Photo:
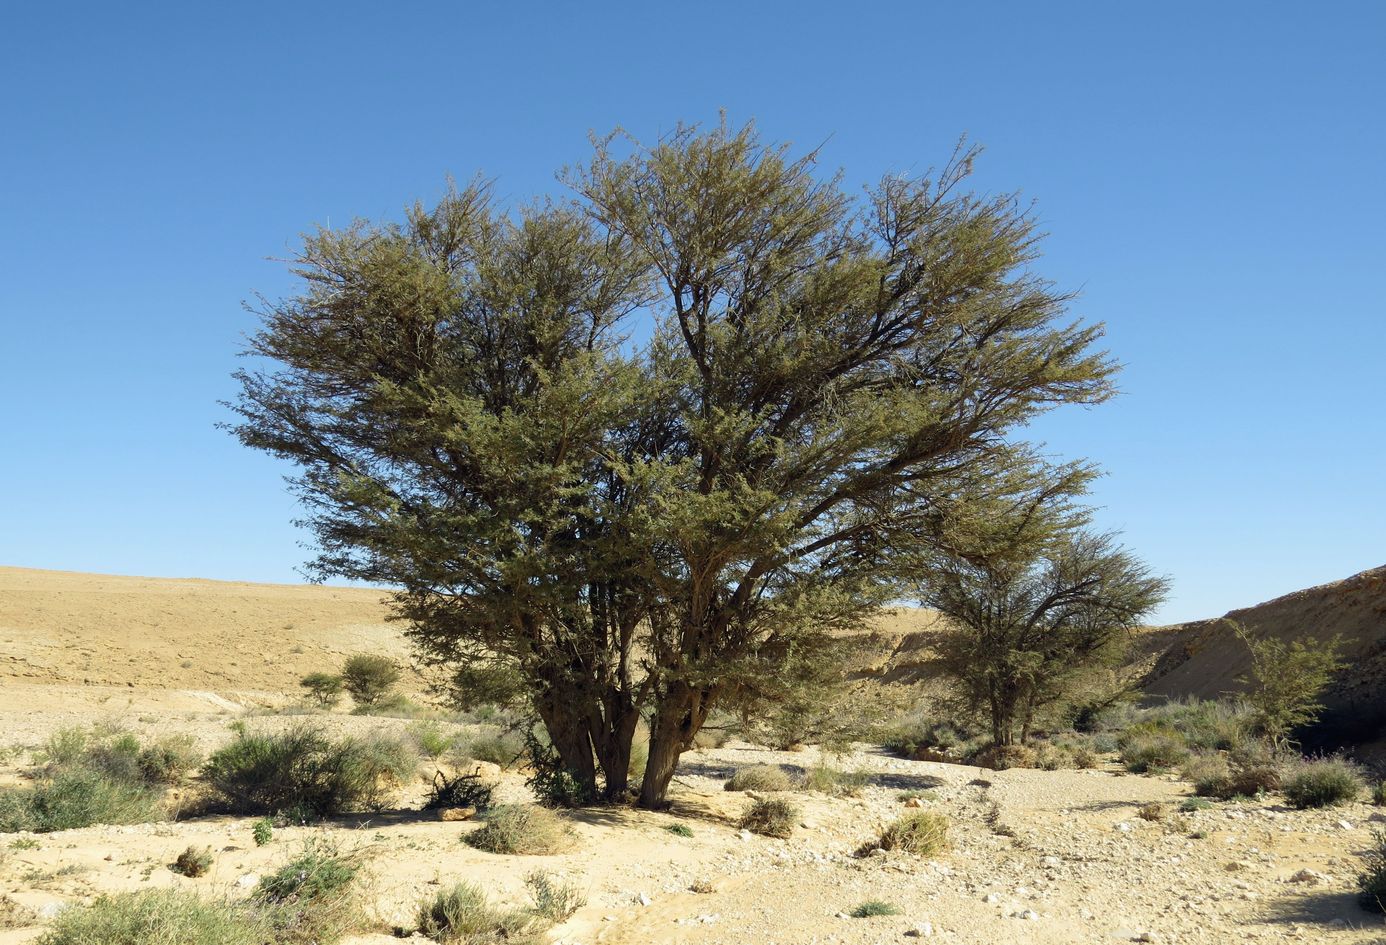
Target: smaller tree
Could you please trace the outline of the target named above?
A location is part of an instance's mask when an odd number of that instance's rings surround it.
[[[1162,601],[1169,585],[1107,535],[1086,531],[1087,512],[1073,505],[1092,473],[1082,466],[1058,468],[1013,469],[991,497],[949,512],[939,551],[925,564],[922,600],[949,618],[951,626],[938,640],[937,649],[943,670],[959,683],[959,708],[987,718],[995,745],[1027,742],[1039,712],[1073,704],[1097,672],[1121,659],[1127,634]]]
[[[1253,709],[1252,725],[1256,733],[1266,737],[1278,748],[1288,745],[1294,731],[1317,720],[1323,708],[1320,697],[1332,677],[1343,665],[1340,655],[1341,637],[1337,636],[1322,642],[1312,636],[1288,642],[1268,635],[1257,635],[1235,621],[1228,621],[1233,632],[1248,646],[1253,664],[1250,673],[1238,680],[1249,685],[1246,697]]]
[[[370,654],[358,654],[349,658],[343,666],[342,681],[345,688],[359,706],[367,707],[375,706],[390,695],[400,676],[400,670],[393,660],[380,655]]]
[[[300,680],[300,686],[308,690],[309,696],[322,708],[329,709],[336,705],[340,700],[344,687],[344,682],[341,676],[323,672],[314,672],[306,675]]]

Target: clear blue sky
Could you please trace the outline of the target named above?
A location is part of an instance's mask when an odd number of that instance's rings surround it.
[[[1050,236],[1043,272],[1083,294],[1075,314],[1109,323],[1109,345],[1126,365],[1119,401],[1046,420],[1036,431],[1056,453],[1094,458],[1110,473],[1097,488],[1100,519],[1175,583],[1163,620],[1205,616],[1386,563],[1386,236],[1386,3],[739,3],[7,4],[0,33],[0,564],[138,574],[294,582],[305,555],[279,465],[218,431],[243,335],[254,327],[241,301],[292,287],[281,263],[312,224],[397,216],[405,203],[438,195],[445,175],[489,174],[515,199],[555,188],[553,169],[587,155],[586,134],[621,124],[646,139],[682,120],[756,119],[767,137],[816,146],[855,183],[940,162],[963,131],[987,148],[976,180],[988,190],[1019,189],[1034,199]]]

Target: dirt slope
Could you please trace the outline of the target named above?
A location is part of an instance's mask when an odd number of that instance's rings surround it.
[[[308,671],[337,669],[346,654],[369,650],[404,657],[408,651],[399,627],[387,624],[381,591],[367,589],[117,576],[0,567],[0,685],[121,686],[145,689],[189,690],[219,693],[246,691],[295,692],[299,678]]]
[[[1322,641],[1339,635],[1347,665],[1325,695],[1327,711],[1318,733],[1325,745],[1378,740],[1386,714],[1386,569],[1383,565],[1343,580],[1298,591],[1255,606],[1231,611],[1224,617],[1157,629],[1146,637],[1146,649],[1153,662],[1142,687],[1153,696],[1214,698],[1243,688],[1238,679],[1251,668],[1247,647],[1232,633],[1227,621],[1236,621],[1255,632],[1289,640],[1314,637]]]

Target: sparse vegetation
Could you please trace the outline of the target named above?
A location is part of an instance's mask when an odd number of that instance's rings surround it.
[[[1372,786],[1371,793],[1371,797],[1372,803],[1376,806],[1386,806],[1386,781],[1378,781]]]
[[[853,797],[860,795],[868,781],[867,773],[860,771],[845,771],[828,765],[820,764],[810,768],[804,776],[801,786],[804,790],[835,796]]]
[[[789,775],[782,767],[775,765],[754,765],[736,769],[732,776],[724,783],[724,791],[755,791],[778,792],[793,790],[794,785]]]
[[[193,893],[169,889],[149,889],[140,891],[99,897],[89,905],[68,909],[58,914],[51,927],[39,940],[40,945],[150,945],[155,942],[181,945],[261,945],[272,940],[264,916],[224,901],[204,900]]]
[[[1158,802],[1150,802],[1140,806],[1137,811],[1137,815],[1142,819],[1151,822],[1156,822],[1164,820],[1166,815],[1166,810],[1164,805]]]
[[[430,720],[418,723],[410,727],[409,732],[423,755],[431,759],[437,759],[453,747],[456,741],[456,735],[446,731],[436,722]]]
[[[352,885],[359,871],[358,864],[327,841],[309,841],[296,857],[260,880],[251,897],[251,902],[259,907],[267,923],[273,929],[275,945],[315,945],[334,941],[362,923],[362,914],[353,894]]]
[[[1192,754],[1184,741],[1175,731],[1144,724],[1122,734],[1120,745],[1120,759],[1129,771],[1136,773],[1158,772],[1175,769],[1188,760]]]
[[[799,815],[797,808],[788,801],[780,798],[763,798],[753,800],[744,811],[738,823],[739,827],[757,834],[779,838],[788,838],[792,833],[794,825]]]
[[[540,923],[534,914],[526,911],[493,906],[484,892],[476,885],[469,883],[457,883],[420,904],[417,916],[418,932],[445,945],[536,945],[540,940]]]
[[[202,876],[209,872],[214,860],[210,847],[201,847],[189,846],[178,855],[171,867],[173,871],[187,877],[194,878]]]
[[[376,654],[357,654],[347,658],[341,673],[342,684],[359,708],[369,709],[388,699],[400,677],[400,671],[395,662],[387,657]]]
[[[1259,636],[1234,621],[1232,629],[1250,649],[1253,669],[1245,680],[1250,686],[1245,698],[1253,709],[1252,722],[1255,731],[1270,740],[1275,747],[1284,747],[1295,730],[1316,720],[1322,709],[1320,694],[1341,666],[1341,640],[1337,638],[1321,641],[1311,636],[1287,642],[1272,636]]]
[[[469,845],[488,852],[503,854],[538,855],[560,852],[572,844],[572,833],[562,819],[551,810],[534,804],[500,804],[489,811],[481,828],[466,835],[464,839]]]
[[[1364,869],[1358,876],[1359,903],[1364,910],[1375,913],[1386,913],[1386,832],[1378,830],[1374,833],[1372,844],[1362,856],[1364,863]]]
[[[450,777],[441,771],[436,772],[424,807],[431,810],[449,808],[473,808],[478,812],[484,812],[492,806],[493,796],[496,785],[485,781],[478,770],[470,774],[461,774]]]
[[[543,871],[534,871],[525,876],[525,884],[534,904],[532,910],[535,914],[553,923],[565,921],[586,904],[586,898],[575,885]]]
[[[679,823],[665,825],[664,829],[670,833],[683,838],[692,838],[694,834],[693,830],[685,824]]]
[[[242,730],[234,741],[212,754],[203,773],[227,809],[249,814],[277,814],[304,810],[316,816],[327,816],[348,811],[379,807],[388,794],[413,774],[418,758],[410,744],[378,734],[362,738],[334,739],[318,728],[300,725],[281,732],[253,734]]]
[[[903,816],[888,826],[876,840],[870,841],[857,850],[859,856],[877,849],[889,851],[896,850],[920,856],[933,856],[947,848],[948,819],[943,815],[925,810]]]
[[[1294,807],[1302,809],[1336,806],[1356,800],[1364,786],[1359,768],[1342,758],[1332,758],[1307,759],[1294,766],[1282,780],[1280,788],[1289,803]]]
[[[902,910],[894,904],[878,900],[868,900],[854,907],[849,914],[853,918],[866,918],[884,916],[892,916],[901,914]]]

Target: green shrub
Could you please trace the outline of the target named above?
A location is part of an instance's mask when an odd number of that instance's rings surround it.
[[[496,764],[505,770],[513,766],[526,754],[526,746],[524,738],[519,732],[496,729],[488,729],[471,737],[459,746],[459,753],[470,759]]]
[[[159,739],[153,743],[142,747],[137,753],[137,766],[144,780],[152,784],[180,784],[202,764],[203,754],[197,749],[195,739],[189,735],[171,735]]]
[[[1359,903],[1364,910],[1376,913],[1386,913],[1386,832],[1378,831],[1374,835],[1372,845],[1362,856],[1364,860],[1364,870],[1358,875]]]
[[[436,722],[426,721],[411,726],[409,732],[423,755],[432,759],[436,759],[452,748],[456,740],[455,735],[442,729]]]
[[[854,907],[849,914],[852,918],[865,918],[883,916],[892,916],[901,914],[902,910],[894,904],[878,900],[869,900]]]
[[[210,870],[214,859],[210,847],[196,847],[190,845],[181,852],[171,866],[172,871],[191,878],[203,876]]]
[[[920,856],[933,856],[947,848],[948,820],[943,814],[921,811],[900,818],[888,826],[876,840],[871,841],[859,848],[858,855],[863,855],[876,849],[887,850],[896,850]]]
[[[340,676],[324,672],[314,672],[301,677],[300,686],[307,690],[310,697],[322,708],[329,709],[336,705],[340,700],[344,687],[344,679]]]
[[[162,806],[157,795],[142,782],[133,783],[117,780],[99,771],[78,767],[63,771],[30,786],[0,789],[0,832],[30,831],[47,832],[85,827],[97,824],[117,825],[146,822],[162,817]]]
[[[1210,801],[1205,797],[1197,796],[1185,799],[1180,806],[1180,810],[1186,812],[1194,812],[1206,809],[1212,806]]]
[[[308,842],[296,858],[260,880],[251,897],[253,903],[258,905],[274,930],[273,941],[276,945],[314,945],[335,941],[362,922],[361,912],[353,896],[352,883],[358,872],[357,863],[339,853],[336,847],[326,842]]]
[[[1363,787],[1363,781],[1356,766],[1340,758],[1325,758],[1303,761],[1282,780],[1281,789],[1292,806],[1301,809],[1335,806],[1354,801],[1359,795]]]
[[[422,935],[446,945],[488,945],[495,942],[510,945],[537,945],[541,940],[541,924],[533,914],[521,910],[499,908],[490,904],[488,898],[480,888],[470,883],[458,883],[450,888],[440,891],[431,899],[420,904],[417,917],[418,930]]]
[[[1371,792],[1372,803],[1377,806],[1386,806],[1386,781],[1378,781],[1373,786]]]
[[[273,838],[273,822],[268,816],[255,821],[252,827],[252,833],[253,839],[257,847],[261,847],[270,843]]]
[[[374,654],[358,654],[348,658],[344,665],[341,676],[344,687],[359,706],[368,708],[376,705],[389,697],[400,676],[400,670],[394,661],[385,656]]]
[[[809,769],[803,780],[802,789],[833,796],[854,797],[860,795],[868,782],[867,773],[860,771],[848,772],[825,765],[817,765]]]
[[[573,884],[563,881],[544,871],[536,871],[528,874],[525,879],[525,884],[534,902],[532,912],[554,923],[565,921],[586,904],[586,898]]]
[[[798,810],[788,801],[777,798],[756,799],[746,808],[737,826],[757,834],[779,838],[788,838],[798,817]]]
[[[51,733],[40,751],[40,757],[50,765],[60,767],[67,767],[82,761],[91,741],[91,737],[87,729],[79,727],[66,727]]]
[[[141,891],[100,897],[89,905],[66,909],[59,913],[50,929],[38,941],[40,945],[156,945],[261,945],[268,940],[265,924],[258,915],[225,902],[203,900],[193,893],[169,889],[149,889]]]
[[[786,771],[781,766],[760,764],[736,769],[732,776],[724,783],[724,791],[765,791],[772,792],[792,790],[794,785]]]
[[[691,828],[684,824],[680,823],[666,825],[664,829],[670,833],[683,838],[691,838],[695,835]]]
[[[531,804],[502,804],[493,808],[486,816],[482,827],[466,835],[465,842],[478,849],[500,854],[540,855],[560,852],[572,843],[572,832],[560,817],[549,809]]]
[[[321,816],[365,808],[378,808],[389,791],[404,782],[413,773],[418,759],[410,745],[381,735],[335,740],[317,728],[300,726],[277,733],[252,734],[242,731],[235,741],[213,753],[204,770],[205,778],[229,808],[242,813],[277,814],[298,810]]]
[[[1132,772],[1141,773],[1174,769],[1188,760],[1191,754],[1183,739],[1175,731],[1141,727],[1124,733],[1120,745],[1120,757],[1123,764]]]

